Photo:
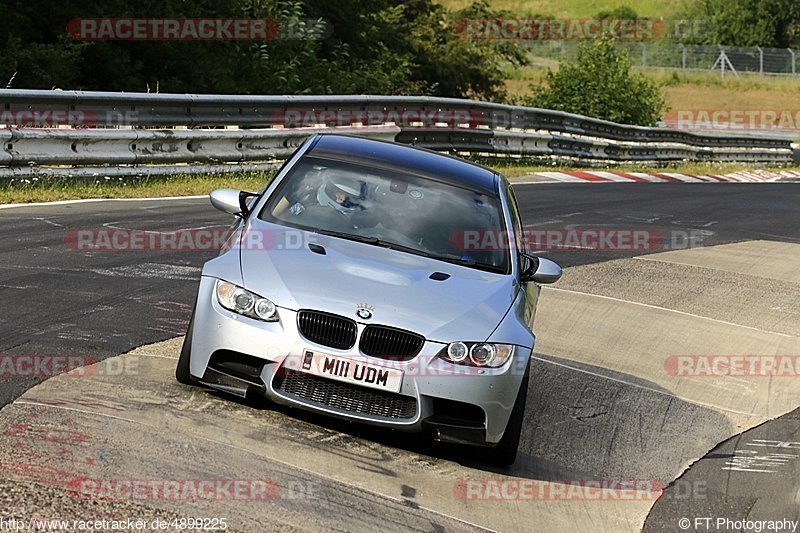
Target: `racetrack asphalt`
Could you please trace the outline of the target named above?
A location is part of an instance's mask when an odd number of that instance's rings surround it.
[[[515,186],[526,229],[562,237],[570,231],[645,231],[648,239],[647,249],[546,250],[542,253],[567,267],[563,282],[543,292],[541,307],[563,309],[535,325],[539,339],[520,459],[508,475],[551,482],[570,479],[646,479],[674,482],[657,504],[630,512],[636,519],[602,522],[626,530],[650,512],[644,525],[647,531],[674,531],[679,516],[797,517],[798,463],[786,460],[767,476],[751,466],[733,471],[723,464],[766,442],[787,444],[781,451],[788,457],[797,438],[797,416],[791,414],[791,389],[759,389],[766,382],[747,383],[764,402],[747,406],[735,392],[684,388],[686,381],[670,381],[652,368],[625,366],[642,343],[615,344],[616,356],[604,356],[598,340],[585,337],[609,325],[596,317],[611,311],[605,304],[619,299],[627,304],[613,308],[627,321],[641,320],[711,333],[680,349],[732,349],[718,340],[746,327],[754,328],[751,348],[766,345],[774,335],[797,338],[798,285],[784,265],[793,258],[800,241],[800,193],[793,184],[730,184],[712,187],[691,184],[591,186],[543,183]],[[0,209],[0,296],[3,302],[0,352],[6,360],[31,355],[83,357],[87,362],[104,360],[140,346],[183,335],[202,263],[216,253],[207,251],[73,251],[65,240],[70,230],[108,227],[166,231],[182,228],[226,228],[230,218],[213,210],[205,199],[121,201]],[[430,453],[434,471],[449,471],[447,456],[420,446],[409,437],[389,438],[372,431],[278,410],[281,424],[288,415],[300,425],[316,424],[343,437],[346,446],[393,450],[400,456]],[[47,376],[1,375],[0,406],[13,401]],[[587,348],[559,341],[565,324],[571,324]],[[682,312],[680,320],[643,316],[657,306]],[[781,259],[746,271],[737,256]],[[366,496],[354,492],[331,500],[339,510]],[[449,529],[473,526],[438,514],[438,527]],[[429,517],[425,505],[411,524],[424,531]],[[544,521],[558,527],[576,518],[570,510],[561,520]],[[387,509],[386,500],[378,497],[364,509]],[[705,260],[691,251],[700,249],[721,251]],[[326,495],[340,485],[326,477],[322,485]],[[670,337],[667,328],[658,335],[680,346],[681,336]],[[270,470],[276,480],[289,474],[273,464]],[[616,514],[616,507],[609,505],[595,511]],[[282,515],[289,525],[296,508]]]

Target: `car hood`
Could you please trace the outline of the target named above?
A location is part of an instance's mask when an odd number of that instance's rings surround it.
[[[433,341],[449,342],[455,340],[486,340],[511,306],[517,288],[512,276],[496,274],[368,244],[301,231],[260,221],[248,229],[270,237],[261,239],[263,246],[248,246],[246,232],[240,250],[242,279],[246,288],[273,301],[276,305],[293,310],[314,309],[341,315],[366,324],[383,324],[416,332]],[[365,321],[356,316],[356,309],[362,305],[373,307],[373,318]],[[435,271],[450,275],[446,280],[438,281],[430,278]],[[311,249],[309,243],[324,247],[324,254]]]

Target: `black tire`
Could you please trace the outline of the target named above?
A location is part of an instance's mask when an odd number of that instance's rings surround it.
[[[188,385],[193,385],[194,381],[190,373],[191,337],[192,339],[194,313],[193,311],[182,347],[176,368],[175,374],[176,380],[180,383]]]
[[[499,443],[492,449],[485,450],[484,462],[493,466],[504,467],[512,465],[515,462],[524,418],[529,380],[529,376],[530,364],[528,366],[522,380],[518,394],[504,434]]]

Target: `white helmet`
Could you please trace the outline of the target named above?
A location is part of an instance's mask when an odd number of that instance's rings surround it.
[[[317,194],[317,199],[320,205],[326,205],[331,207],[343,214],[349,214],[356,210],[360,205],[357,201],[361,199],[361,183],[354,179],[346,177],[335,177],[327,180],[319,188]]]

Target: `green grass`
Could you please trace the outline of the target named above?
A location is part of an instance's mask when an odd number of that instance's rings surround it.
[[[675,71],[655,70],[643,70],[644,74],[659,85],[669,108],[675,113],[680,110],[724,110],[728,111],[765,110],[786,111],[795,117],[800,101],[800,82],[796,79],[780,76],[766,76],[762,79],[757,75],[742,75],[738,78],[729,75],[724,81],[714,74],[695,72],[684,73]],[[520,102],[531,94],[530,84],[538,85],[543,84],[546,68],[528,66],[517,69],[507,69],[506,87],[511,98]],[[555,62],[550,68],[557,70]]]
[[[489,4],[494,9],[511,11],[516,17],[535,16],[590,18],[595,16],[601,11],[608,11],[618,7],[627,6],[633,8],[640,17],[662,17],[666,19],[672,19],[679,18],[686,0],[561,0],[557,1],[547,0],[490,0]],[[473,0],[434,0],[440,4],[454,10],[469,6]]]
[[[61,200],[96,198],[138,198],[147,197],[204,195],[217,188],[232,188],[251,191],[258,191],[272,178],[273,172],[260,172],[205,175],[182,175],[159,177],[113,178],[107,179],[103,178],[79,181],[71,178],[53,178],[43,177],[0,181],[0,204],[16,203],[43,202]]]
[[[41,202],[76,199],[103,198],[142,198],[147,197],[204,195],[218,188],[231,188],[250,191],[258,191],[266,185],[274,174],[266,172],[234,173],[224,176],[216,175],[185,175],[151,178],[99,179],[82,183],[64,178],[15,179],[0,183],[0,204]],[[721,164],[690,163],[664,167],[619,166],[608,169],[623,171],[658,172],[662,171],[692,174],[721,174],[753,168],[753,165],[737,164]],[[549,165],[515,161],[501,162],[484,160],[479,162],[491,167],[513,180],[536,172],[573,170],[576,166],[562,165]],[[773,171],[779,167],[771,166],[762,168]]]

